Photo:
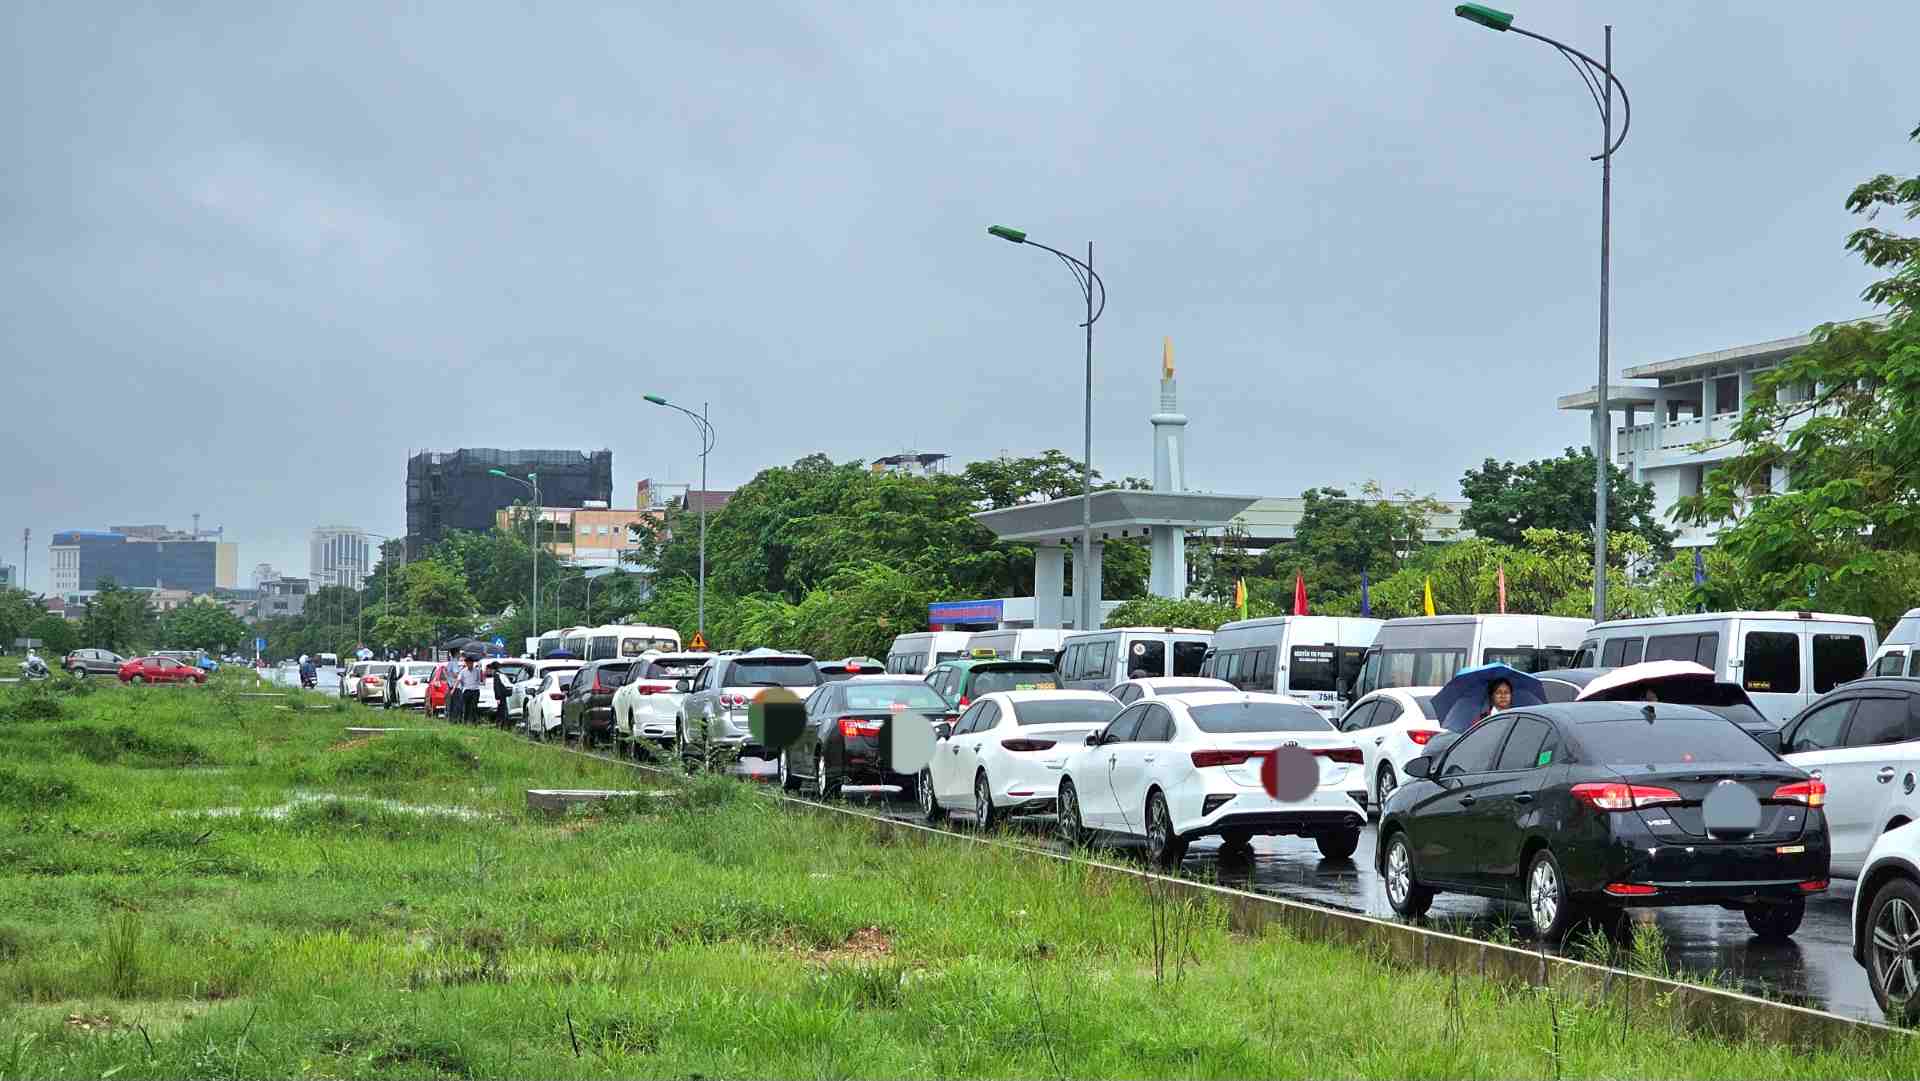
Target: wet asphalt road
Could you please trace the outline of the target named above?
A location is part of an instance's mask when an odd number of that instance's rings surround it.
[[[1804,923],[1788,943],[1762,943],[1752,935],[1741,913],[1703,907],[1640,910],[1634,918],[1655,923],[1664,935],[1666,964],[1675,977],[1739,988],[1757,996],[1873,1021],[1885,1020],[1872,998],[1864,971],[1852,958],[1849,923],[1854,890],[1852,881],[1835,879],[1827,892],[1810,899]],[[1216,841],[1195,842],[1181,869],[1185,874],[1231,886],[1385,918],[1394,918],[1374,866],[1375,829],[1369,824],[1351,861],[1324,860],[1312,840],[1280,837],[1254,838],[1252,857],[1222,859]],[[1453,932],[1529,946],[1535,943],[1530,918],[1522,905],[1444,893],[1434,903],[1426,922]],[[882,791],[848,797],[850,802],[902,820],[921,821],[918,805]],[[1013,835],[1038,846],[1057,847],[1051,817],[1013,818],[1006,827]],[[1095,845],[1105,859],[1146,861],[1143,846],[1103,840]],[[747,759],[735,771],[763,782],[774,778],[773,763]],[[323,671],[319,690],[337,692],[337,682]],[[951,828],[969,828],[956,819]],[[279,683],[281,670],[269,670]]]

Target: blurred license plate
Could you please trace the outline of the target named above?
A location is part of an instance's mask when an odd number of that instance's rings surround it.
[[[1015,690],[1044,690],[1057,689],[1056,683],[1052,681],[1041,682],[1019,683],[1015,686]]]

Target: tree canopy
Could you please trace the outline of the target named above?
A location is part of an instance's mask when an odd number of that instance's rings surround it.
[[[1543,529],[1593,534],[1595,460],[1591,448],[1567,448],[1562,456],[1519,464],[1487,458],[1479,468],[1467,470],[1461,480],[1462,493],[1470,503],[1461,524],[1479,537],[1507,545],[1519,544],[1528,529]],[[1652,485],[1634,482],[1617,465],[1609,464],[1608,532],[1628,532],[1642,537],[1650,550],[1665,556],[1674,534],[1657,520]]]

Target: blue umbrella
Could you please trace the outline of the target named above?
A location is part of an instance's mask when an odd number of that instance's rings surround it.
[[[1441,717],[1443,729],[1460,734],[1470,729],[1487,707],[1488,688],[1497,681],[1505,680],[1513,690],[1513,706],[1540,705],[1546,702],[1542,684],[1532,676],[1500,662],[1461,670],[1436,693],[1432,702],[1435,713]]]

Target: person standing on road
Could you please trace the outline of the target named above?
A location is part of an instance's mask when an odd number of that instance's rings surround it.
[[[461,708],[463,699],[459,678],[461,659],[457,653],[449,656],[443,667],[445,687],[445,716],[450,724],[458,724],[462,722]]]
[[[462,719],[468,723],[478,724],[480,720],[478,713],[478,703],[480,691],[483,681],[483,674],[477,662],[472,657],[466,657],[460,670],[459,687],[462,700],[461,705]]]

